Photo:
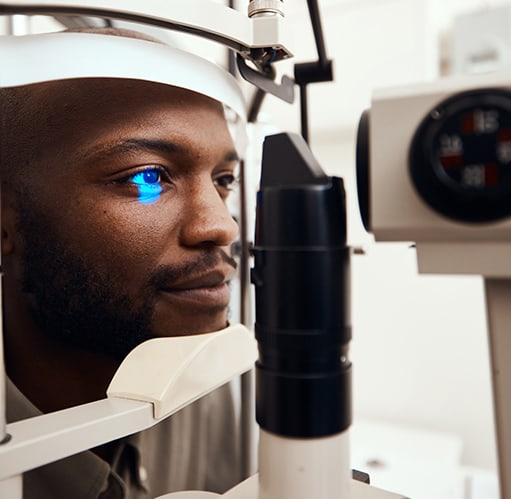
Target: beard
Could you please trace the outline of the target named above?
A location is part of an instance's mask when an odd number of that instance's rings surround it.
[[[30,295],[29,312],[33,321],[44,335],[64,345],[79,349],[101,353],[120,361],[137,345],[155,336],[152,327],[156,295],[161,286],[185,276],[192,271],[197,272],[213,268],[221,259],[236,268],[236,261],[218,248],[203,251],[199,259],[182,265],[160,266],[148,276],[146,285],[141,289],[136,298],[126,293],[121,275],[99,272],[81,256],[69,250],[44,214],[39,213],[23,195],[20,202],[17,228],[23,239],[24,250],[22,257],[23,270],[22,291]],[[170,330],[168,336],[173,336]]]

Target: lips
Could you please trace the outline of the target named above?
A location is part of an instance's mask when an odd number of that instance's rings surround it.
[[[190,278],[184,282],[178,283],[174,283],[164,289],[164,291],[172,292],[175,291],[182,291],[203,288],[210,288],[219,286],[227,282],[231,276],[222,271],[214,271],[203,275]]]
[[[225,307],[229,304],[230,298],[230,290],[228,284],[233,275],[234,270],[223,269],[211,271],[205,274],[189,278],[185,281],[174,283],[162,289],[162,293],[169,299],[184,302],[192,302],[205,307]]]

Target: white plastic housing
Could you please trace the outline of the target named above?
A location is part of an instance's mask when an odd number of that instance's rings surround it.
[[[261,430],[259,444],[259,499],[325,499],[342,498],[351,499],[351,482],[349,440],[349,431],[322,438],[291,438],[283,437]]]
[[[166,84],[183,88],[203,94],[225,104],[244,120],[246,112],[244,98],[237,82],[227,71],[204,59],[189,53],[163,44],[137,39],[100,34],[59,32],[38,35],[10,36],[0,37],[0,60],[3,68],[0,74],[0,87],[9,87],[54,80],[95,77],[134,79]]]
[[[168,338],[154,338],[139,345],[129,353],[116,372],[107,390],[108,397],[116,397],[151,402],[154,407],[154,417],[158,419],[173,413],[240,374],[252,368],[257,358],[257,345],[252,333],[240,323],[214,333]]]
[[[377,241],[413,241],[417,243],[419,271],[429,273],[458,273],[479,274],[487,276],[511,276],[511,217],[493,223],[461,223],[442,216],[427,205],[416,191],[409,173],[408,155],[413,137],[421,121],[442,101],[463,91],[486,88],[511,89],[511,72],[444,79],[433,83],[379,90],[374,93],[370,111],[369,133],[370,155],[370,228]]]

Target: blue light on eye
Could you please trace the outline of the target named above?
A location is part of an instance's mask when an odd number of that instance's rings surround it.
[[[132,176],[131,181],[138,187],[139,193],[139,201],[144,204],[151,204],[157,201],[162,191],[162,188],[160,184],[160,172],[155,169],[149,169],[142,172],[140,172]]]

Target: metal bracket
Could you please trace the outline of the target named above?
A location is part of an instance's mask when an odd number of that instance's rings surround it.
[[[257,71],[248,66],[244,58],[238,54],[237,59],[238,70],[243,78],[262,90],[279,98],[289,103],[293,103],[294,99],[294,80],[286,75],[283,76],[280,84],[276,83],[271,77],[271,76],[259,71]]]

